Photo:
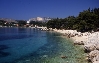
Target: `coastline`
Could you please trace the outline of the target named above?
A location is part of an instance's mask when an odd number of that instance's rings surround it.
[[[49,30],[57,32],[62,34],[68,37],[68,38],[72,38],[71,39],[74,43],[74,45],[82,45],[83,48],[85,53],[87,53],[86,58],[85,58],[88,62],[95,63],[99,63],[99,31],[97,32],[91,32],[93,33],[87,32],[83,32],[85,33],[78,32],[75,30],[66,30],[62,29],[64,30],[59,30],[50,28]],[[47,28],[46,30],[48,30]]]
[[[51,31],[48,31],[48,32],[50,36],[46,36],[48,37],[48,40],[49,42],[41,48],[36,51],[35,52],[28,55],[25,56],[27,57],[23,57],[18,60],[14,60],[16,61],[11,63],[24,63],[22,62],[31,63],[87,63],[87,60],[86,62],[85,57],[83,53],[84,53],[82,47],[78,46],[73,46],[73,42],[69,39],[65,37],[67,36],[62,36],[62,34],[54,32],[53,30],[51,34]]]
[[[85,32],[84,33],[78,32],[75,30],[66,30],[62,29],[64,30],[52,29],[53,28],[47,29],[47,27],[35,27],[39,30],[53,31],[59,33],[60,33],[65,37],[71,38],[70,39],[70,41],[71,39],[74,44],[73,48],[74,47],[77,47],[79,44],[79,47],[80,45],[83,50],[84,48],[85,54],[81,54],[83,55],[87,54],[86,57],[87,58],[83,58],[87,60],[85,61],[88,61],[92,63],[99,63],[99,32],[91,32],[93,33]],[[64,57],[66,56],[62,56],[60,57]],[[75,46],[76,44],[77,46]],[[32,26],[32,28],[33,28],[33,27]],[[79,53],[79,52],[78,51],[78,53]],[[80,55],[80,56],[81,56],[82,55]],[[81,60],[81,59],[80,58],[80,60]]]
[[[87,61],[85,62],[84,60],[86,59],[82,59],[80,58],[85,58],[83,54],[84,53],[81,47],[80,49],[79,46],[73,46],[73,42],[71,40],[69,41],[70,40],[65,38],[67,37],[65,36],[62,37],[62,34],[54,32],[55,31],[48,31],[47,34],[47,36],[44,35],[40,37],[47,38],[48,43],[43,46],[36,51],[21,57],[20,58],[13,61],[14,62],[8,62],[11,63],[87,63]],[[23,45],[22,48],[24,48],[25,46],[26,48],[28,44],[29,44],[28,41],[31,41],[30,43],[33,42],[33,38],[29,38],[29,40],[28,39],[27,37],[27,41],[25,38],[23,42],[22,40],[23,43],[26,42],[27,42],[27,44],[23,47]],[[41,41],[39,38],[40,41],[39,44],[42,42],[43,42],[45,41]],[[20,46],[19,48],[18,46],[18,51],[20,49],[22,49],[20,48],[21,46]],[[41,29],[35,29],[38,31]],[[43,33],[47,31],[42,31]],[[14,51],[17,50],[16,48],[15,50],[14,48]],[[28,52],[28,47],[27,49],[25,48],[27,50]],[[31,50],[33,49],[33,45],[32,48]],[[11,42],[13,42],[12,39]],[[38,42],[36,41],[35,41],[36,43]],[[9,42],[8,40],[7,42]],[[30,44],[32,45],[34,44]],[[30,28],[29,29],[30,31]]]

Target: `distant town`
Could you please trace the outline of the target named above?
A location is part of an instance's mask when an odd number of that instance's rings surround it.
[[[30,18],[29,20],[17,20],[6,18],[0,18],[0,27],[32,27],[41,26],[45,26],[46,22],[48,22],[48,21],[53,19],[54,18],[46,17],[38,17],[34,18]]]

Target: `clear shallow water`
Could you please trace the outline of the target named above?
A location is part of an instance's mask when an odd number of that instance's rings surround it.
[[[61,37],[60,34],[59,34],[52,32],[41,31],[36,29],[28,28],[0,28],[0,63],[67,63],[65,62],[74,63],[86,63],[86,61],[84,59],[85,57],[83,53],[84,53],[82,49],[78,46],[73,46],[72,42],[64,37]],[[66,59],[62,59],[61,56],[63,55],[68,57]]]

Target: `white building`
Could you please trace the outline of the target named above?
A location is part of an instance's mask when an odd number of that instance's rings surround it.
[[[40,21],[45,22],[51,20],[51,18],[47,17],[35,17],[37,18],[32,18],[27,21],[27,23],[30,23],[30,21]]]
[[[37,17],[37,21],[44,21],[44,18],[40,17]]]

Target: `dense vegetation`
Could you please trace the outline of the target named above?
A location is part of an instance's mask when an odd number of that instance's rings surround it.
[[[66,17],[68,18],[61,19],[57,18],[49,21],[47,22],[47,26],[48,28],[52,28],[55,29],[53,28],[62,29],[75,29],[82,32],[94,30],[95,32],[99,27],[99,8],[95,8],[90,10],[90,7],[88,10],[84,10],[82,13],[81,11],[77,17],[72,16]]]
[[[30,21],[30,23],[28,24],[35,26],[35,25],[40,26],[46,26],[46,22],[36,21]]]
[[[22,26],[26,25],[27,22],[24,20],[15,20],[19,23],[17,23],[19,27],[24,27]]]

